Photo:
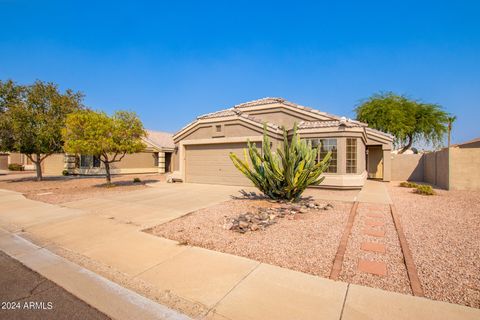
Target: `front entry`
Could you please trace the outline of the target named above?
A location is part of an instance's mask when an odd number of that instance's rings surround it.
[[[382,146],[367,146],[367,166],[368,178],[373,179],[383,179],[383,151]]]

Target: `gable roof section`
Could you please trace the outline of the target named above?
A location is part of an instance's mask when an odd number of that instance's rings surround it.
[[[146,143],[151,145],[158,149],[172,149],[175,147],[173,139],[173,134],[165,132],[149,130],[146,130],[147,134],[147,136],[143,139]]]
[[[247,102],[236,105],[232,108],[239,110],[253,108],[261,106],[266,106],[272,104],[280,104],[284,106],[289,107],[298,111],[306,112],[314,117],[320,118],[319,116],[323,118],[329,118],[333,120],[340,120],[341,117],[323,112],[316,109],[300,105],[280,97],[267,97]]]
[[[366,136],[371,135],[383,141],[389,142],[393,141],[393,137],[389,134],[373,129],[368,128],[368,124],[330,114],[308,107],[297,104],[278,97],[267,97],[235,105],[233,107],[198,116],[194,121],[186,125],[173,135],[174,140],[178,139],[181,135],[192,128],[197,123],[225,120],[232,119],[237,119],[264,126],[264,122],[254,117],[247,114],[248,111],[266,109],[275,107],[271,105],[280,105],[288,109],[298,112],[306,113],[312,117],[318,119],[318,121],[301,121],[299,124],[299,129],[316,129],[337,127],[341,126],[349,128],[357,127],[364,128]],[[267,122],[267,127],[272,132],[278,133],[280,128],[277,124]]]

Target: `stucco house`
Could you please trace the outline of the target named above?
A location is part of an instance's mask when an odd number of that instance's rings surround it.
[[[330,150],[333,154],[331,163],[322,186],[338,188],[360,188],[368,177],[385,181],[390,181],[390,155],[393,139],[391,135],[369,128],[367,124],[322,112],[318,110],[287,101],[282,98],[265,98],[236,105],[230,108],[203,115],[184,127],[173,136],[175,151],[173,155],[173,170],[178,171],[175,175],[188,183],[224,184],[229,185],[248,185],[252,184],[233,165],[229,157],[231,151],[243,157],[243,149],[247,147],[247,140],[255,142],[257,146],[261,146],[264,122],[274,149],[283,141],[282,127],[288,128],[289,136],[293,134],[294,123],[298,124],[298,132],[302,138],[310,140],[313,145],[319,147],[319,160]]]
[[[171,133],[147,130],[147,136],[143,139],[146,147],[142,152],[132,154],[128,154],[119,162],[111,163],[111,174],[163,173],[172,171],[172,155],[175,147]],[[72,155],[61,153],[57,153],[46,158],[42,163],[42,170],[45,175],[61,175],[64,170],[67,170],[69,174],[88,175],[96,175],[105,173],[103,165],[98,158],[90,155]],[[24,155],[19,153],[4,153],[2,159],[2,164],[6,169],[10,163],[15,163],[23,165],[26,170],[35,170],[33,163]]]

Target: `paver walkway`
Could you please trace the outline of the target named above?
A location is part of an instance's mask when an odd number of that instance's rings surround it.
[[[126,194],[115,199],[108,198],[67,204],[61,207],[28,200],[13,192],[0,191],[0,227],[32,239],[41,245],[61,247],[120,271],[129,278],[143,280],[166,292],[171,292],[187,300],[203,304],[208,311],[207,319],[411,319],[479,319],[480,310],[419,298],[322,278],[253,261],[248,259],[194,247],[179,246],[176,242],[160,238],[141,232],[142,227],[168,220],[203,206],[226,199],[235,194],[234,190],[219,186],[200,186],[183,184],[162,186],[158,189]],[[9,249],[8,236],[0,236],[0,249]],[[108,211],[97,212],[100,206]],[[50,273],[54,273],[55,266],[51,266]],[[147,209],[159,211],[151,214]]]

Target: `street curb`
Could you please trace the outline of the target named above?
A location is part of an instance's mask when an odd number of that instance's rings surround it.
[[[4,232],[0,232],[0,250],[32,270],[55,283],[67,291],[113,319],[124,320],[162,319],[169,320],[192,320],[189,317],[167,307],[142,296],[135,292],[119,285],[95,273],[54,254],[48,250],[40,247],[17,235]]]

